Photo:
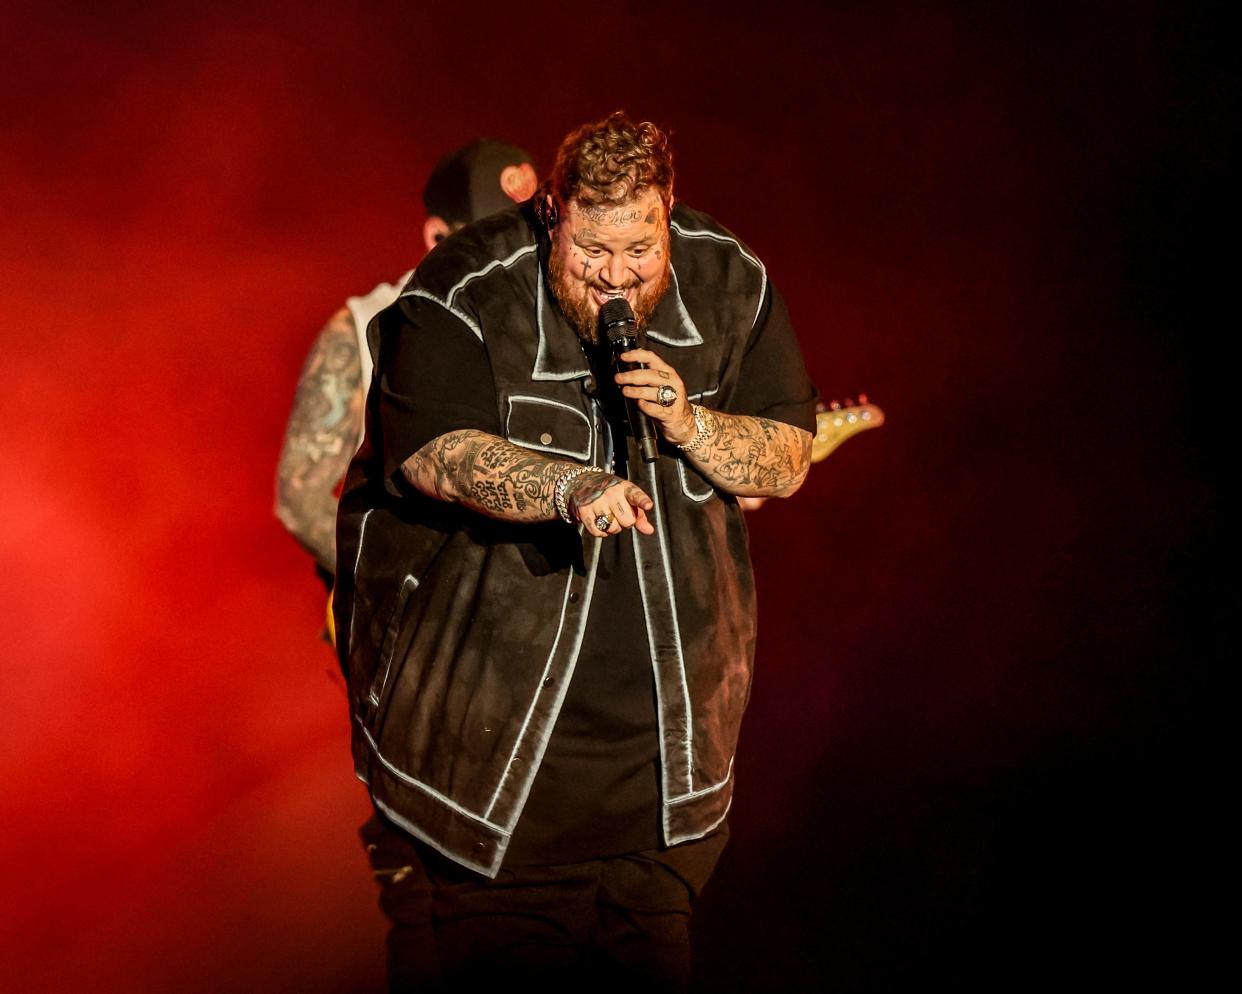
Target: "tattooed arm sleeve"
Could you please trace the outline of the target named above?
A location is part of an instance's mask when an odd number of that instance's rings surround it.
[[[554,488],[559,475],[578,464],[548,458],[526,450],[492,434],[473,429],[449,431],[430,441],[401,464],[402,474],[417,490],[433,498],[455,502],[491,517],[524,522],[548,521],[559,517],[554,502]]]
[[[314,343],[303,368],[286,431],[277,473],[276,515],[288,531],[314,555],[319,564],[332,573],[335,569],[336,487],[348,468],[362,426],[364,389],[361,380],[361,363],[353,321],[348,309],[342,309],[332,316]]]
[[[782,294],[769,282],[746,348],[738,386],[729,405],[732,413],[711,412],[716,426],[701,446],[682,455],[720,488],[739,497],[788,497],[798,489],[809,471],[811,447],[815,422],[814,406],[817,394],[807,373]]]
[[[711,411],[714,426],[705,441],[693,450],[682,454],[717,487],[736,496],[753,497],[789,497],[800,487],[809,470],[812,435],[807,431],[774,419],[729,414]]]
[[[402,475],[414,488],[431,497],[457,503],[487,516],[511,521],[533,523],[558,519],[555,495],[556,482],[569,470],[578,470],[566,483],[565,507],[570,520],[580,522],[587,534],[601,539],[634,528],[648,536],[655,531],[646,514],[654,508],[653,500],[638,486],[612,473],[534,454],[503,439],[476,429],[461,429],[438,436],[401,464]]]

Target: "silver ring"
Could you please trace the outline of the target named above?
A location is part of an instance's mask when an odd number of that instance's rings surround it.
[[[597,516],[594,522],[596,529],[602,532],[606,532],[611,527],[612,521],[611,514],[605,513]]]
[[[659,406],[666,408],[673,406],[676,402],[678,398],[678,394],[675,388],[669,385],[662,385],[658,388],[656,401]]]

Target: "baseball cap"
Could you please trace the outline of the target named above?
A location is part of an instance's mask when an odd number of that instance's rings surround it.
[[[434,168],[423,191],[423,202],[429,216],[438,216],[451,223],[468,223],[511,206],[514,202],[502,186],[502,173],[509,167],[532,163],[531,156],[518,147],[487,139],[479,139],[444,156]]]

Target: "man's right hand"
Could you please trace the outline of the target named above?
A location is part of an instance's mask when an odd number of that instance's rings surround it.
[[[655,503],[637,486],[608,472],[557,459],[517,446],[507,440],[476,429],[458,429],[436,437],[402,463],[401,470],[407,481],[419,492],[436,499],[457,503],[490,517],[516,522],[545,522],[559,519],[556,488],[567,472],[575,472],[567,482],[563,497],[568,518],[582,522],[589,534],[600,538],[635,526],[646,535],[655,533],[647,515]],[[608,514],[607,528],[595,527],[598,518]]]
[[[617,534],[634,526],[643,534],[654,534],[655,530],[646,513],[654,508],[654,502],[641,488],[629,481],[606,472],[590,472],[574,478],[570,484],[566,499],[566,505],[574,516],[582,523],[589,534],[598,537]],[[607,515],[607,528],[599,528],[600,518]]]

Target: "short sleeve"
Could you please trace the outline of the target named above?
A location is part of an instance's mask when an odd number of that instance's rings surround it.
[[[442,305],[424,298],[404,297],[378,315],[378,359],[376,383],[385,477],[391,487],[403,462],[434,438],[453,430],[474,429],[494,434],[501,434],[494,382],[485,348],[471,329]]]
[[[724,412],[780,421],[814,433],[818,394],[809,377],[782,296],[768,283],[759,313],[745,348],[738,387]]]

